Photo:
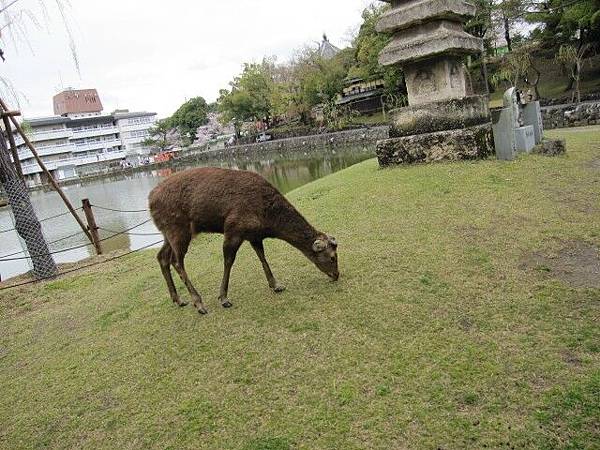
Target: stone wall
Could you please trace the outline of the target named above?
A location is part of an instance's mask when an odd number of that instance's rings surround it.
[[[567,104],[541,107],[544,129],[562,128],[600,124],[600,101],[594,101],[578,104]]]
[[[379,126],[377,127],[357,129],[332,133],[321,134],[290,138],[252,144],[235,146],[217,150],[209,150],[200,154],[196,154],[192,157],[197,160],[200,155],[208,158],[241,155],[282,152],[283,153],[295,153],[297,152],[308,153],[327,147],[333,148],[344,147],[355,147],[361,145],[374,145],[378,140],[387,139],[389,135],[389,126]]]

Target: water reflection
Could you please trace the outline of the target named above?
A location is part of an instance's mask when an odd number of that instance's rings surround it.
[[[174,173],[191,167],[210,166],[247,170],[260,173],[282,192],[286,193],[307,183],[372,157],[374,149],[361,147],[330,151],[325,150],[320,155],[283,155],[279,152],[252,158],[250,154],[235,158],[206,160],[205,156],[192,163],[179,164],[171,168],[152,170],[71,185],[64,188],[65,194],[76,207],[80,206],[82,198],[89,198],[92,204],[119,210],[145,210],[147,206],[147,195],[160,181]],[[133,213],[121,213],[94,208],[94,214],[103,240],[102,245],[105,252],[126,249],[138,249],[160,240],[160,236],[147,235],[157,231],[151,221],[133,230],[137,235],[121,235],[110,238],[113,234],[135,226],[147,220],[149,216],[147,212]],[[89,244],[83,232],[64,240],[59,240],[81,231],[70,214],[42,223],[43,232],[53,252]],[[33,206],[39,218],[50,217],[65,211],[64,205],[56,192],[35,192],[31,194]],[[10,257],[24,257],[20,240],[15,231],[0,234],[0,260],[5,255],[17,252],[21,253]],[[57,263],[73,262],[92,256],[93,249],[90,245],[54,255]],[[27,260],[0,262],[0,274],[3,279],[31,270]],[[9,208],[1,208],[0,213],[0,231],[14,227]]]

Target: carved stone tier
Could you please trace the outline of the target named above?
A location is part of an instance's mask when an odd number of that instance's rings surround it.
[[[471,3],[461,0],[415,0],[411,1],[399,2],[397,7],[391,9],[383,14],[376,26],[376,30],[379,32],[391,33],[423,23],[434,20],[442,20],[444,19],[463,23],[476,14],[476,7]]]
[[[483,49],[483,41],[465,32],[460,22],[454,22],[446,20],[438,20],[418,25],[408,29],[402,30],[394,34],[392,42],[386,46],[380,54],[379,61],[382,65],[398,64],[404,68],[409,63],[444,54],[463,55],[480,53]]]
[[[378,142],[376,153],[381,167],[393,165],[419,163],[428,163],[440,161],[449,161],[478,159],[490,156],[494,150],[491,123],[462,129],[449,130],[431,133],[417,134],[403,137],[386,139]]]
[[[400,137],[425,133],[464,128],[490,122],[490,113],[487,96],[470,96],[460,99],[454,99],[442,101],[438,101],[416,106],[410,106],[391,111],[391,118],[390,137]]]

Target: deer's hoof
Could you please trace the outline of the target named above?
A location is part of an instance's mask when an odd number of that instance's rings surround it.
[[[233,307],[233,304],[228,300],[226,300],[222,302],[223,309],[224,308],[229,308]]]
[[[280,293],[285,291],[286,289],[287,288],[283,285],[279,285],[278,283],[273,289],[274,292],[276,293]]]
[[[188,302],[182,301],[179,299],[175,299],[177,300],[173,300],[173,303],[180,307],[184,307],[188,305]]]
[[[203,306],[196,306],[197,310],[200,315],[204,315],[208,314],[208,310]]]

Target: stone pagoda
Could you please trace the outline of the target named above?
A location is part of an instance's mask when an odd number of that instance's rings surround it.
[[[379,60],[382,65],[399,65],[404,73],[408,94],[408,106],[391,112],[392,121],[389,139],[378,142],[377,153],[381,166],[406,163],[481,158],[493,153],[494,149],[487,96],[473,95],[472,88],[464,62],[466,55],[479,54],[483,49],[483,41],[465,32],[462,25],[475,14],[475,5],[463,0],[381,0],[391,3],[391,9],[384,13],[377,25],[377,31],[392,34],[392,42],[381,52]]]

